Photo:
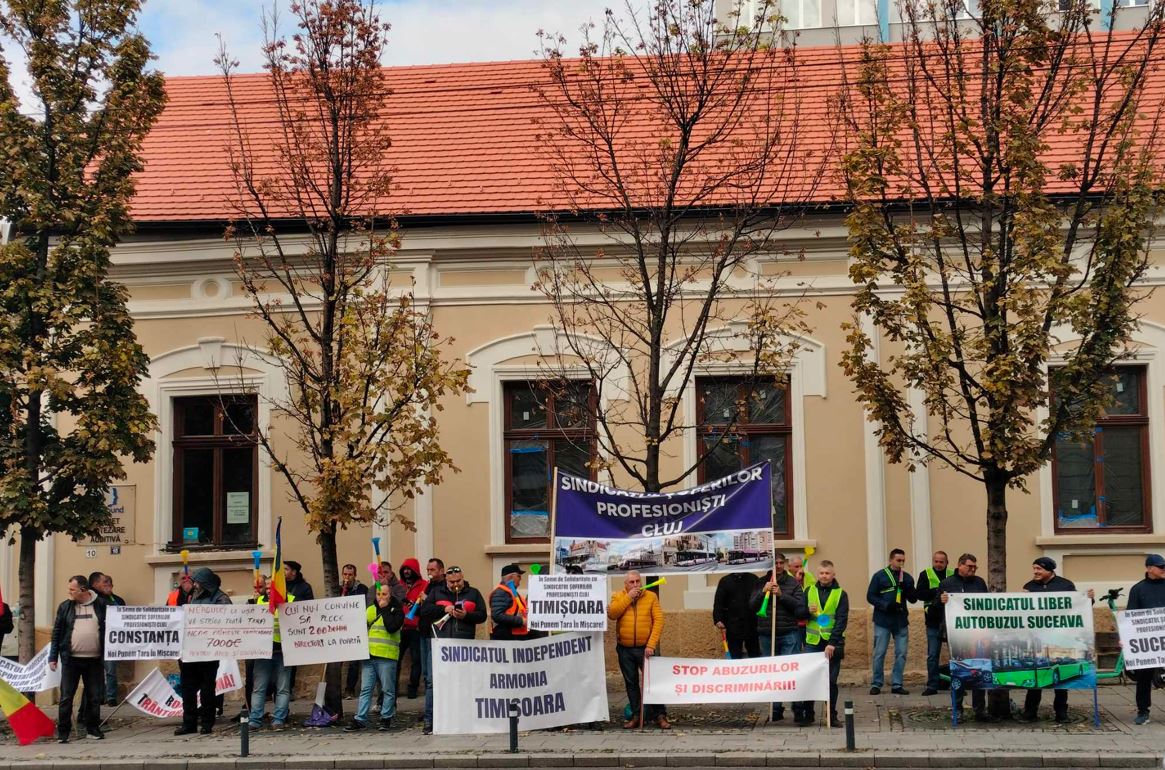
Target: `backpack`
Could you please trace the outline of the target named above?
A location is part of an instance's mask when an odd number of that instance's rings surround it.
[[[14,632],[14,621],[13,614],[8,604],[0,604],[0,637]]]

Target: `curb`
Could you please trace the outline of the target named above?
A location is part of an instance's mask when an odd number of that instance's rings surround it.
[[[524,753],[406,754],[392,755],[297,757],[268,756],[174,759],[109,758],[102,760],[58,759],[0,763],[0,770],[197,770],[249,770],[256,769],[291,770],[322,768],[340,770],[437,768],[648,767],[654,768],[707,766],[726,767],[992,768],[1011,767],[1036,768],[1083,768],[1087,767],[1148,768],[1162,766],[1163,755],[1148,753],[1120,753],[944,752],[790,752],[644,752],[620,754],[596,752],[565,754]]]

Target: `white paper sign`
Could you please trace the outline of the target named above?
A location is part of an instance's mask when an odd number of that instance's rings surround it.
[[[283,604],[279,611],[281,643],[284,661],[287,666],[368,659],[369,653],[366,602],[363,596],[335,597]]]
[[[249,523],[251,511],[250,504],[250,497],[249,492],[228,492],[226,502],[227,524],[244,524]]]
[[[22,664],[0,657],[0,678],[4,680],[19,692],[41,692],[59,686],[61,677],[60,666],[55,672],[48,667],[49,645],[45,645],[27,664]]]
[[[126,698],[126,702],[144,714],[161,718],[181,717],[183,713],[182,699],[156,667],[142,680]],[[220,662],[216,683],[216,694],[221,694],[242,688],[237,661],[230,660]]]
[[[607,628],[607,601],[605,576],[592,574],[542,574],[529,576],[528,624],[531,629],[549,631],[605,632]]]
[[[105,649],[104,656],[106,661],[177,659],[181,656],[184,607],[164,606],[111,606],[107,608]]]
[[[1165,607],[1139,610],[1126,610],[1117,613],[1117,624],[1126,668],[1134,669],[1165,667]]]
[[[656,657],[648,658],[645,673],[643,701],[650,704],[782,702],[803,701],[827,701],[829,696],[828,661],[823,651],[804,654],[756,658],[744,660],[692,659]]]
[[[273,617],[266,605],[236,604],[189,604],[184,606],[184,627],[181,659],[186,662],[196,662],[227,659],[267,659],[271,657],[273,644]]]
[[[597,635],[565,634],[548,638],[526,641],[479,641],[444,639],[433,639],[434,732],[438,734],[503,733],[508,731],[508,703],[517,700],[520,730],[533,730],[594,721],[605,721],[609,718],[602,636]]]

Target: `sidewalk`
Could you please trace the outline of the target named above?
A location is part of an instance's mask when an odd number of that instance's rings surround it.
[[[1165,738],[1165,694],[1149,725],[1134,727],[1133,686],[1104,685],[1100,690],[1101,728],[1093,728],[1090,692],[1070,693],[1070,724],[1059,726],[1051,721],[1050,697],[1046,697],[1041,722],[1031,725],[1009,722],[993,725],[968,724],[951,728],[947,692],[927,699],[920,696],[868,695],[866,688],[843,688],[842,698],[855,700],[856,753],[845,753],[845,730],[794,726],[788,711],[783,722],[769,723],[764,706],[672,707],[673,730],[622,731],[623,692],[611,691],[612,714],[618,719],[600,729],[521,733],[518,755],[508,754],[508,735],[424,736],[417,721],[424,698],[399,700],[398,729],[387,733],[295,728],[276,733],[266,730],[252,734],[249,759],[239,759],[238,703],[226,705],[230,720],[221,720],[213,736],[173,736],[174,721],[144,717],[125,705],[111,721],[105,741],[76,739],[65,746],[47,740],[21,748],[7,729],[0,729],[0,768],[97,768],[223,770],[234,768],[597,767],[732,766],[845,767],[1161,767]],[[301,722],[311,705],[301,701],[293,704],[293,721]],[[345,705],[349,717],[355,704],[349,700]]]

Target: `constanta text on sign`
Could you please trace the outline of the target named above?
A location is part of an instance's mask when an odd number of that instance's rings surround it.
[[[514,642],[433,639],[434,732],[440,734],[483,733],[508,732],[508,706],[511,701],[517,702],[520,730],[534,730],[609,719],[602,636],[564,634],[538,640]]]
[[[654,657],[646,660],[643,702],[655,704],[826,701],[829,695],[828,662],[823,651],[787,656],[754,658],[740,661]]]
[[[107,611],[104,660],[120,661],[127,660],[177,659],[181,656],[184,607],[162,606],[110,606]]]
[[[191,662],[228,659],[265,659],[271,657],[273,644],[273,618],[267,605],[233,604],[229,605],[207,604],[185,604],[182,653],[181,660]]]
[[[1139,610],[1125,610],[1117,614],[1118,633],[1122,644],[1125,666],[1132,669],[1165,667],[1165,607]]]
[[[531,629],[549,631],[605,632],[607,628],[606,578],[602,575],[552,574],[550,575],[530,575],[528,602],[528,624]]]
[[[368,628],[366,620],[366,603],[364,597],[359,596],[335,597],[282,604],[279,609],[281,642],[285,665],[292,666],[319,663],[361,660],[368,659]]]

